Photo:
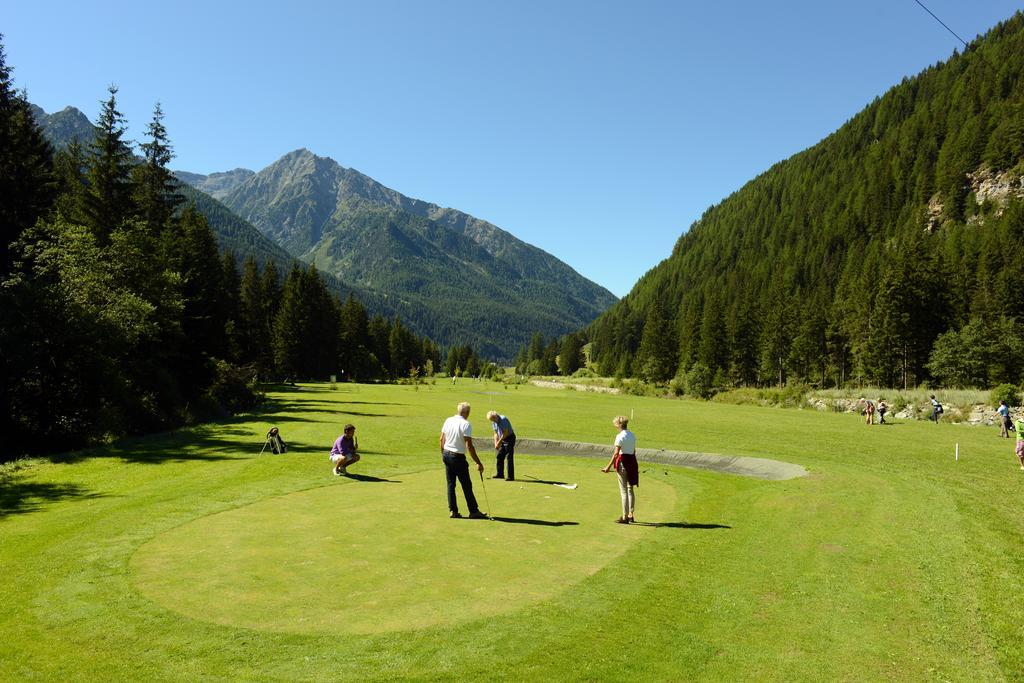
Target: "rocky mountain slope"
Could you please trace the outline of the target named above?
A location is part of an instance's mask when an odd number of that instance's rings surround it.
[[[410,326],[444,344],[471,343],[486,355],[508,359],[538,331],[552,337],[588,323],[616,300],[611,293],[579,275],[566,264],[489,223],[459,211],[404,196],[356,170],[345,168],[331,159],[300,148],[255,174],[242,170],[208,176],[184,173],[178,176],[198,188],[209,188],[222,202],[290,252],[344,281],[383,297]]]

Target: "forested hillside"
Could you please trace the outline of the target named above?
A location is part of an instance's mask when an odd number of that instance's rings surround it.
[[[867,382],[890,386],[933,384],[972,386],[1021,381],[1024,366],[1024,18],[1020,12],[960,53],[897,85],[817,145],[778,164],[711,209],[679,239],[670,257],[646,274],[625,298],[585,330],[591,358],[601,372],[664,381],[674,376],[714,378],[716,386],[802,381],[824,385]]]

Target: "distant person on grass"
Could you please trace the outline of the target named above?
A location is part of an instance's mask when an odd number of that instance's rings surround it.
[[[877,404],[877,411],[879,415],[879,424],[886,424],[885,420],[885,416],[888,411],[888,407],[886,403],[879,397]]]
[[[478,472],[482,473],[484,468],[476,453],[472,438],[472,427],[468,420],[471,408],[469,403],[463,402],[457,405],[457,414],[446,419],[441,429],[440,438],[440,446],[446,475],[448,504],[451,518],[461,518],[458,508],[455,488],[456,480],[460,482],[469,512],[469,519],[486,519],[486,515],[480,512],[473,491],[466,454],[467,449],[477,466]]]
[[[622,508],[622,515],[614,521],[623,524],[634,523],[635,495],[635,489],[638,485],[639,473],[638,463],[636,457],[636,437],[628,428],[628,418],[620,415],[613,419],[613,424],[619,431],[615,439],[615,449],[612,457],[608,464],[602,470],[605,474],[615,468],[618,478]]]
[[[1009,438],[1009,432],[1012,428],[1012,424],[1009,412],[1009,408],[1005,400],[1000,400],[998,409],[997,410],[998,419],[1000,426],[1000,437]]]
[[[1015,453],[1019,460],[1021,469],[1024,470],[1024,418],[1016,420],[1016,431],[1017,433],[1016,438]]]
[[[355,439],[355,427],[351,424],[346,424],[343,430],[343,434],[337,438],[331,451],[330,456],[331,462],[335,464],[333,471],[335,476],[348,475],[347,467],[361,459],[357,451],[357,442]]]
[[[867,425],[874,425],[874,420],[875,406],[873,402],[862,397],[860,400],[865,406],[863,412],[865,416],[865,421]]]
[[[505,416],[490,410],[486,417],[491,421],[494,434],[494,443],[496,454],[496,474],[493,478],[500,479],[504,478],[504,466],[507,458],[508,472],[507,481],[514,481],[514,453],[516,437],[509,419]]]
[[[932,419],[937,425],[943,412],[943,408],[940,402],[936,399],[935,395],[930,395],[930,400],[932,407],[933,411],[932,415]]]

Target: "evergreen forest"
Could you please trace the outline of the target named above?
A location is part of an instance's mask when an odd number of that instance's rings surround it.
[[[314,267],[292,263],[289,272],[280,272],[271,253],[260,264],[252,254],[241,261],[231,250],[221,250],[203,210],[201,195],[181,186],[167,166],[174,154],[158,103],[138,151],[125,137],[126,123],[117,106],[117,88],[111,87],[95,123],[95,138],[85,144],[74,142],[56,153],[44,135],[23,92],[15,90],[12,69],[0,44],[0,419],[5,441],[0,461],[26,454],[74,450],[126,434],[161,430],[250,408],[259,400],[258,381],[329,378],[371,380],[416,377],[442,369],[441,350],[429,339],[417,336],[397,318],[372,317],[351,293],[343,302]],[[454,373],[489,369],[468,346],[451,348],[447,364]]]
[[[559,360],[558,369],[567,373],[585,363],[602,374],[723,387],[800,383],[825,387],[853,385],[983,387],[1024,380],[1024,15],[1019,13],[947,60],[901,82],[820,143],[776,165],[709,210],[677,242],[670,256],[640,279],[631,292],[582,332],[520,351],[519,366],[555,369],[554,358],[564,345],[572,357]]]

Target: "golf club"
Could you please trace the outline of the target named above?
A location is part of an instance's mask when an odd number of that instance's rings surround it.
[[[481,483],[481,487],[483,491],[486,505],[488,510],[486,514],[487,514],[488,519],[492,519],[490,514],[491,506],[490,506],[483,475],[482,471],[477,470],[479,475]]]

